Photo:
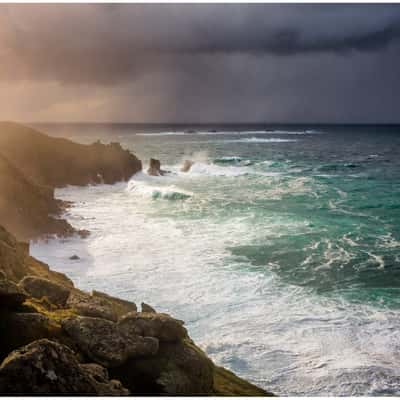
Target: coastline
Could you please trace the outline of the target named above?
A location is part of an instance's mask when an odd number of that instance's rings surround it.
[[[145,304],[139,313],[135,304],[94,291],[90,294],[79,291],[64,274],[53,272],[48,266],[29,256],[29,245],[20,241],[3,229],[0,238],[0,256],[3,261],[1,297],[7,300],[1,305],[2,321],[1,331],[3,347],[1,353],[4,360],[0,367],[0,391],[7,393],[15,382],[15,365],[21,367],[21,352],[15,350],[25,345],[33,355],[30,361],[35,363],[35,356],[57,352],[65,356],[65,363],[58,367],[60,372],[68,365],[76,363],[81,372],[74,382],[62,386],[50,379],[54,393],[65,393],[65,388],[79,387],[88,393],[105,394],[157,394],[258,395],[265,396],[271,394],[238,377],[229,371],[217,366],[193,343],[181,322],[168,315],[157,312]],[[5,171],[12,171],[10,182],[22,182],[16,189],[8,183],[14,193],[20,192],[23,183],[27,188],[22,196],[17,198],[21,203],[27,189],[36,195],[37,201],[32,203],[41,214],[51,218],[38,229],[16,229],[23,222],[33,227],[35,211],[26,212],[31,206],[17,206],[18,214],[9,220],[6,229],[18,231],[18,239],[26,240],[48,234],[70,235],[76,233],[66,221],[58,231],[53,227],[54,221],[64,221],[48,214],[60,214],[66,205],[54,199],[54,187],[61,187],[69,184],[112,183],[128,179],[142,168],[140,160],[117,144],[104,145],[99,143],[88,146],[73,144],[67,140],[54,139],[33,130],[10,123],[2,123],[0,127],[0,137],[7,146],[2,148],[14,162],[14,166]],[[28,158],[28,148],[20,153],[18,140],[10,141],[1,130],[11,130],[8,136],[20,138],[34,152],[35,146],[44,141],[49,152],[40,158],[40,169],[35,163],[36,157]],[[36,394],[41,389],[22,379],[16,391]],[[77,158],[65,160],[65,154],[71,155],[77,150],[79,145],[79,156],[85,160],[82,173],[82,166],[69,167],[77,162]],[[59,154],[46,161],[46,157],[61,145],[68,149],[61,158]],[[15,205],[15,195],[12,201],[5,198],[4,215]],[[87,337],[96,337],[96,348],[100,347],[104,350],[99,353],[88,341]],[[47,175],[46,171],[54,172],[54,164],[63,172],[61,176]],[[101,386],[97,378],[101,369]],[[73,386],[84,381],[85,386]],[[120,355],[115,362],[115,353]],[[23,176],[28,170],[29,177]],[[86,336],[78,333],[86,331]]]

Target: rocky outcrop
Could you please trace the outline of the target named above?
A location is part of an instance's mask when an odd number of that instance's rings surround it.
[[[161,168],[161,164],[159,160],[151,158],[149,162],[149,167],[147,171],[148,175],[155,176],[162,176],[168,173],[170,171],[162,170]]]
[[[70,294],[70,288],[64,286],[57,283],[51,281],[47,279],[34,276],[27,276],[21,280],[19,284],[20,287],[31,296],[38,299],[45,297],[53,304],[61,306],[65,306],[67,300]]]
[[[0,154],[0,221],[7,229],[12,231],[19,239],[26,240],[44,234],[56,234],[62,236],[73,234],[75,231],[67,221],[60,219],[54,216],[60,215],[64,208],[62,202],[54,198],[54,189],[44,186],[38,185],[29,179],[6,158]]]
[[[23,304],[25,300],[26,300],[27,296],[25,292],[13,282],[5,279],[0,279],[0,308],[13,308]]]
[[[77,344],[80,349],[91,359],[106,367],[116,367],[122,365],[130,358],[137,358],[143,356],[151,356],[156,354],[158,350],[158,340],[152,337],[145,337],[137,335],[126,335],[115,323],[101,318],[79,317],[74,317],[62,321],[62,327]]]
[[[73,291],[70,295],[67,301],[68,307],[73,308],[79,315],[106,319],[114,322],[118,320],[118,318],[130,312],[135,312],[137,309],[135,303],[119,299],[97,291],[93,291],[91,295],[79,291]]]
[[[141,161],[128,151],[121,148],[117,142],[107,145],[96,143],[89,145],[82,145],[65,139],[50,137],[28,127],[9,122],[0,122],[0,220],[2,225],[12,232],[21,240],[27,240],[45,235],[67,236],[77,233],[83,236],[87,235],[87,231],[77,231],[65,220],[60,217],[68,204],[54,198],[54,188],[69,185],[85,185],[91,183],[113,183],[117,181],[128,179],[142,168]]]
[[[127,150],[123,149],[119,143],[103,144],[97,142],[90,145],[79,144],[63,138],[51,137],[26,126],[10,122],[1,122],[0,127],[0,152],[28,178],[38,184],[54,187],[61,187],[67,185],[86,185],[92,183],[105,183],[110,184],[123,180],[127,180],[142,168],[141,161]]]
[[[53,341],[43,339],[32,343],[11,353],[2,363],[0,367],[0,394],[24,394],[28,395],[35,394],[47,395],[52,394],[86,394],[109,395],[122,395],[130,393],[118,381],[109,381],[107,372],[99,366],[80,365],[72,351],[67,347]]]
[[[183,321],[177,320],[166,314],[154,313],[137,313],[130,313],[122,317],[118,322],[118,327],[126,336],[137,335],[154,337],[163,342],[175,342],[187,337],[187,332],[183,325]]]
[[[156,310],[152,307],[149,305],[143,302],[141,304],[141,309],[143,313],[156,313]]]

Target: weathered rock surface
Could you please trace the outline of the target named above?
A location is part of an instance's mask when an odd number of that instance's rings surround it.
[[[130,312],[135,312],[137,308],[135,303],[120,299],[98,291],[92,291],[91,295],[83,292],[74,291],[70,295],[67,301],[67,306],[75,309],[78,314],[84,316],[101,318],[116,322],[118,318]]]
[[[128,313],[137,311],[137,305],[133,302],[114,297],[107,294],[99,291],[93,290],[91,295],[93,299],[96,299],[96,301],[100,301],[104,303],[109,305],[114,311],[118,317],[120,317]]]
[[[158,340],[154,338],[135,335],[126,336],[120,331],[115,323],[99,318],[79,317],[65,319],[62,323],[62,327],[67,333],[77,344],[82,351],[92,360],[106,367],[115,367],[123,364],[128,358],[135,358],[143,356],[151,356],[156,354],[158,350]]]
[[[132,393],[141,394],[164,394],[175,395],[180,394],[201,395],[213,393],[213,364],[207,356],[188,339],[183,339],[185,340],[173,343],[160,343],[160,347],[156,356],[129,360],[122,366],[109,370],[111,376],[121,380],[124,386],[128,387]],[[135,386],[130,386],[133,382]]]
[[[9,122],[0,122],[0,222],[21,240],[27,240],[44,235],[55,234],[61,236],[65,236],[78,233],[83,235],[87,232],[77,232],[66,220],[58,218],[68,204],[54,198],[54,188],[69,185],[85,185],[91,183],[114,183],[121,180],[127,180],[134,174],[142,169],[141,161],[128,151],[123,149],[117,142],[107,145],[96,143],[89,145],[78,144],[66,139],[51,137],[25,126]]]
[[[82,367],[76,359],[73,352],[67,347],[55,342],[43,338],[13,352],[3,361],[0,367],[0,394],[39,394],[43,395],[54,394],[127,394],[127,390],[115,382],[108,382],[106,372],[101,377],[101,372],[94,373],[93,368]]]
[[[187,337],[187,332],[183,325],[183,321],[177,320],[166,314],[156,313],[149,313],[145,312],[143,313],[130,313],[122,317],[118,322],[119,329],[127,335],[135,335],[156,337],[158,339],[163,342],[174,342]]]
[[[20,281],[19,286],[23,288],[29,295],[38,299],[45,297],[52,303],[61,306],[65,306],[67,300],[70,294],[70,289],[57,283],[51,281],[47,279],[34,276],[27,276]]]
[[[74,185],[85,185],[91,183],[104,183],[111,184],[121,180],[127,180],[142,168],[141,161],[131,153],[121,147],[119,143],[102,144],[98,142],[89,145],[79,144],[63,138],[51,137],[29,127],[10,122],[0,122],[0,152],[15,164],[25,176],[38,184],[54,187],[61,187],[69,184]]]
[[[154,308],[147,304],[143,302],[142,301],[141,306],[142,312],[151,313],[156,313],[156,310]]]
[[[8,307],[12,308],[21,305],[25,300],[27,296],[25,292],[17,285],[11,281],[4,279],[0,280],[0,308]]]
[[[181,168],[181,172],[188,172],[191,168],[193,166],[194,162],[190,160],[184,160],[183,164]]]

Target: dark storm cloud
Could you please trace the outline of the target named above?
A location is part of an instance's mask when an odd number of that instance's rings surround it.
[[[251,121],[257,119],[334,120],[377,119],[386,121],[398,118],[393,102],[399,102],[400,83],[399,79],[400,5],[308,4],[250,4],[246,5],[214,4],[71,4],[1,5],[0,9],[0,80],[11,95],[3,94],[3,103],[14,96],[15,102],[23,89],[27,97],[23,102],[27,115],[46,116],[46,112],[70,118],[77,112],[77,119],[98,118],[97,114],[106,115],[108,119],[181,120]],[[29,111],[29,92],[40,83],[46,88]],[[74,93],[81,103],[79,110],[74,110]],[[131,110],[131,104],[135,105],[138,114]]]

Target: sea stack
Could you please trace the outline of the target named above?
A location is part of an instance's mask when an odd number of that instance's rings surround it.
[[[151,158],[149,163],[149,167],[147,171],[148,175],[155,176],[162,176],[169,172],[161,169],[161,164],[159,160]]]

